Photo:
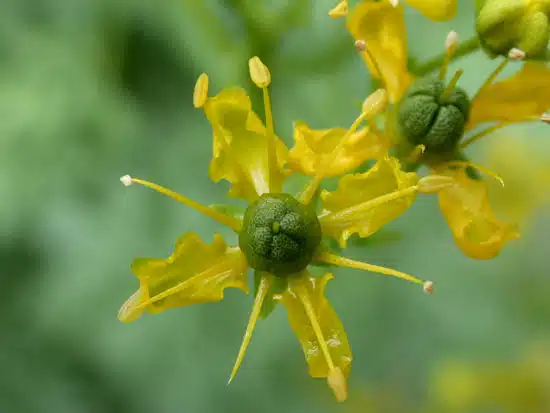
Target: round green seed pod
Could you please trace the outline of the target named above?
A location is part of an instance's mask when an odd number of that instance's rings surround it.
[[[321,241],[321,227],[315,211],[300,203],[293,197],[287,194],[264,194],[247,208],[244,216],[242,229],[239,235],[239,245],[249,265],[256,270],[266,271],[280,277],[284,277],[302,270],[311,262],[314,253]]]
[[[465,126],[468,119],[470,107],[470,99],[463,89],[456,87],[449,93],[445,94],[446,85],[443,81],[433,78],[419,79],[410,86],[399,105],[398,116],[399,131],[401,136],[405,141],[414,146],[425,145],[426,155],[444,155],[454,152],[460,139],[463,135]]]
[[[500,55],[507,56],[512,47],[522,50],[528,59],[546,58],[548,45],[550,38],[550,0],[476,0],[476,30],[483,49],[492,57]]]

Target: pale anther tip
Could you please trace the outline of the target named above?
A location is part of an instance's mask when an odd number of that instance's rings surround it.
[[[458,45],[459,41],[459,37],[457,32],[455,31],[450,31],[447,36],[445,43],[445,46],[446,50],[454,50]]]
[[[393,7],[397,7],[399,3],[399,0],[389,0],[389,2]]]
[[[508,56],[508,57],[510,60],[519,61],[524,60],[526,56],[526,53],[522,50],[517,48],[513,48],[509,51]]]
[[[550,124],[550,113],[544,113],[540,116],[540,120],[545,123],[548,124]]]
[[[427,294],[432,294],[434,290],[434,282],[430,281],[426,281],[423,285],[423,291]]]
[[[130,175],[125,175],[121,177],[120,180],[123,185],[127,186],[127,187],[132,185],[132,179]]]
[[[335,367],[331,372],[330,370],[327,380],[329,387],[333,390],[334,395],[338,402],[344,402],[347,398],[348,395],[346,378],[343,372],[339,367]]]
[[[365,52],[367,49],[366,41],[364,40],[357,40],[354,45],[356,50],[359,52]]]

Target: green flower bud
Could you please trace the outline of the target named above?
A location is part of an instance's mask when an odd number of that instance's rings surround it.
[[[542,58],[546,56],[547,48],[550,37],[550,0],[477,0],[477,9],[476,28],[481,44],[487,53],[493,57],[499,55],[508,56],[508,52],[514,48],[524,51],[527,58]]]
[[[454,152],[464,132],[470,109],[470,100],[465,91],[455,86],[450,92],[443,81],[435,78],[425,78],[417,81],[410,86],[399,105],[398,114],[399,131],[402,138],[408,143],[414,146],[424,145],[426,155],[444,155]]]
[[[247,208],[244,216],[242,229],[239,235],[239,245],[246,258],[249,265],[256,270],[266,271],[282,277],[301,271],[311,262],[313,256],[321,241],[321,227],[315,211],[311,208],[304,205],[288,194],[264,194]]]

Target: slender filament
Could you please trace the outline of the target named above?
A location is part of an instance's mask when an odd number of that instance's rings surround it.
[[[341,267],[345,267],[364,270],[379,274],[396,277],[417,284],[423,285],[427,282],[408,274],[392,269],[350,259],[328,252],[323,252],[315,256],[315,259],[330,264],[337,265]]]
[[[458,81],[464,72],[464,70],[462,69],[458,69],[453,76],[453,77],[443,92],[440,98],[442,102],[444,102],[449,98],[455,87]]]
[[[472,101],[477,97],[482,90],[492,84],[493,82],[496,78],[504,69],[508,64],[510,60],[506,57],[497,67],[491,74],[478,90]]]
[[[369,210],[377,207],[385,203],[416,193],[420,188],[416,185],[399,190],[368,200],[364,202],[342,210],[340,211],[327,214],[320,217],[321,223],[330,221],[346,219],[350,215]]]
[[[276,146],[274,128],[274,124],[271,103],[268,87],[267,86],[262,88],[267,132],[267,141],[269,180],[269,184],[270,192],[281,192],[282,188],[278,185],[276,185],[276,180],[274,177],[277,166]]]
[[[229,385],[236,375],[239,368],[244,358],[246,351],[251,339],[253,331],[261,313],[262,305],[273,282],[273,275],[262,275],[248,323],[239,352],[230,377],[228,383]]]
[[[315,310],[309,296],[306,288],[300,285],[299,288],[294,288],[295,292],[302,304],[309,320],[322,352],[328,367],[329,372],[334,370],[335,366],[326,341],[323,334],[322,330],[316,315]]]
[[[239,231],[241,227],[241,221],[234,218],[212,208],[201,204],[193,200],[173,191],[151,182],[136,178],[131,178],[132,182],[140,184],[156,191],[186,205],[207,216],[231,228],[236,231]]]
[[[353,123],[345,134],[340,140],[336,146],[329,155],[323,157],[321,164],[317,170],[315,175],[301,195],[300,200],[302,203],[306,205],[310,203],[321,182],[332,164],[334,159],[338,157],[341,151],[350,137],[369,116],[369,112],[363,112]]]

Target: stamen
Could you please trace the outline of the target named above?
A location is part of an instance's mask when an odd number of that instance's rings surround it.
[[[231,228],[236,231],[239,231],[241,227],[241,221],[238,220],[230,216],[224,214],[212,208],[203,205],[189,198],[154,183],[125,175],[121,178],[121,182],[125,185],[128,186],[133,183],[137,183],[147,187],[156,191],[186,205],[211,218]]]
[[[475,99],[483,89],[487,87],[493,83],[493,82],[504,69],[508,64],[511,61],[508,57],[501,62],[498,66],[491,74],[478,90],[472,101],[476,100]]]
[[[526,53],[522,50],[517,48],[513,48],[509,51],[508,56],[508,58],[513,61],[521,61],[525,59],[526,55]]]
[[[366,41],[364,40],[357,40],[354,45],[357,51],[360,52],[364,52],[367,50]]]
[[[259,318],[264,300],[273,283],[273,277],[270,275],[263,275],[260,282],[248,323],[239,352],[230,377],[228,383],[229,385],[236,375],[239,368],[242,362],[253,333],[255,326]]]
[[[195,108],[199,108],[203,107],[206,102],[208,98],[209,79],[206,73],[202,73],[197,80],[194,90],[193,99],[193,104]]]
[[[550,124],[550,113],[544,113],[540,116],[540,120],[545,123],[548,124]]]
[[[416,284],[422,285],[424,289],[428,288],[429,290],[430,282],[433,290],[433,282],[425,281],[408,274],[392,269],[350,259],[328,252],[323,252],[315,257],[315,259],[326,263],[344,267],[364,270],[379,274],[396,277]]]
[[[444,189],[454,185],[456,181],[452,177],[443,175],[428,175],[420,179],[418,183],[418,190],[419,192],[428,194],[433,193],[437,193]]]
[[[266,119],[268,168],[269,172],[269,192],[281,192],[282,189],[281,185],[274,186],[277,180],[274,178],[274,174],[278,166],[276,154],[274,125],[271,102],[268,87],[271,82],[271,76],[269,70],[257,56],[255,56],[249,60],[250,77],[257,86],[262,89],[263,93],[264,110]]]
[[[351,136],[360,126],[363,122],[374,117],[384,109],[388,101],[387,92],[383,89],[378,89],[365,100],[362,106],[363,111],[357,119],[353,123],[329,155],[325,156],[321,164],[317,169],[316,174],[302,193],[300,199],[303,204],[309,204],[324,177],[334,161],[339,155],[341,151],[348,141]]]
[[[470,167],[479,171],[491,177],[500,183],[504,188],[504,180],[495,172],[489,169],[477,164],[473,163],[469,161],[449,161],[440,166],[443,167],[463,167],[465,168]]]
[[[390,4],[394,7],[397,7],[399,3],[399,0],[388,0]]]
[[[464,72],[464,69],[460,69],[455,72],[455,73],[453,77],[443,92],[440,98],[441,101],[444,102],[447,100],[455,88],[458,81]]]
[[[472,136],[460,144],[460,149],[463,149],[469,146],[475,142],[497,130],[510,124],[512,123],[510,122],[503,122],[505,121],[497,123],[497,124],[487,128],[484,130]]]
[[[335,366],[321,327],[314,308],[307,291],[303,286],[296,283],[295,287],[293,289],[303,306],[319,345],[328,367],[329,373],[327,381],[338,401],[344,401],[347,397],[346,381],[341,369]]]
[[[378,79],[383,83],[384,79],[382,75],[382,71],[381,71],[377,61],[372,53],[369,49],[367,44],[365,40],[357,40],[355,43],[355,47],[358,52],[365,55],[364,56],[370,64],[370,67],[374,69],[373,76]]]
[[[440,80],[444,80],[446,76],[447,72],[448,66],[457,47],[459,42],[458,35],[456,31],[452,31],[448,33],[445,43],[445,54],[443,62],[440,70],[439,77]]]
[[[423,291],[427,294],[432,294],[434,290],[434,283],[431,281],[426,281],[423,286]]]
[[[381,205],[388,202],[413,194],[419,190],[419,186],[415,185],[380,196],[337,212],[331,213],[320,217],[321,223],[329,221],[340,220],[345,219],[349,216],[359,212],[363,212]]]

